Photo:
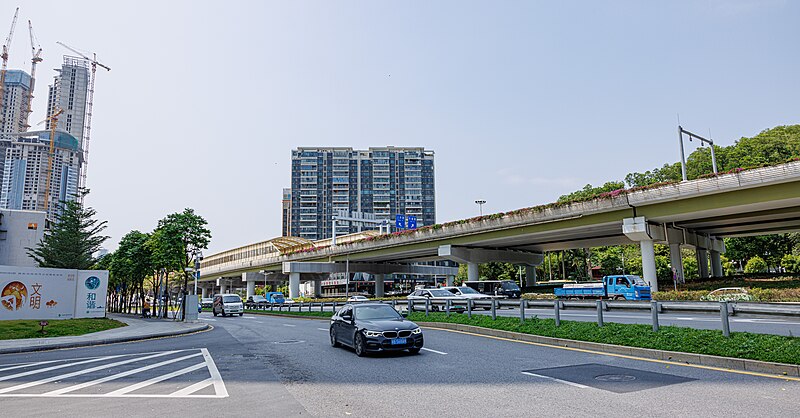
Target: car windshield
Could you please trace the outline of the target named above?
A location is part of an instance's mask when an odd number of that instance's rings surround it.
[[[253,296],[253,300],[258,301],[262,301],[267,300],[262,296]]]
[[[477,291],[469,287],[458,287],[457,289],[463,294],[480,294]]]
[[[519,286],[515,283],[511,282],[502,282],[501,287],[505,290],[515,291],[520,290]]]
[[[641,277],[637,276],[627,276],[629,279],[633,281],[635,285],[643,286],[647,286],[647,284]]]
[[[454,295],[448,291],[444,289],[432,289],[428,291],[430,292],[432,296],[437,297],[451,297]]]
[[[356,317],[361,320],[390,319],[403,318],[393,307],[386,305],[377,305],[375,306],[361,306],[355,307]]]
[[[224,296],[223,299],[223,303],[232,303],[241,302],[241,298],[238,296]]]

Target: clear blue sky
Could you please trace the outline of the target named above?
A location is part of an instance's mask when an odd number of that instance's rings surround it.
[[[210,253],[280,235],[280,190],[290,183],[290,151],[297,146],[424,146],[436,152],[437,217],[440,222],[477,215],[476,198],[486,199],[485,212],[503,211],[550,202],[588,183],[597,184],[678,160],[677,113],[686,129],[708,133],[722,146],[776,125],[800,123],[800,57],[798,53],[800,2],[756,0],[563,2],[507,1],[271,1],[185,1],[90,2],[76,1],[21,1],[20,20],[11,53],[10,67],[29,69],[27,19],[31,19],[44,49],[33,119],[44,118],[46,87],[66,50],[55,44],[57,40],[96,53],[113,71],[98,75],[88,182],[92,192],[87,200],[109,224],[109,249],[129,230],[151,231],[164,215],[192,206],[209,221],[213,236]],[[6,1],[0,12],[0,33],[4,39],[15,5]]]

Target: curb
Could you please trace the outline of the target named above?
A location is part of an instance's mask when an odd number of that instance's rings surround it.
[[[697,365],[743,371],[796,377],[800,376],[800,366],[788,364],[708,355],[623,346],[548,337],[460,324],[432,322],[417,322],[420,326],[467,332],[481,335],[535,343],[545,345],[595,351],[599,352],[658,360],[680,364]]]
[[[269,313],[246,312],[248,311],[244,312],[250,314],[267,316],[284,317],[297,319],[301,319],[320,320],[330,321],[330,317],[313,316],[297,315],[291,314]]]
[[[204,324],[204,326],[176,331],[153,333],[144,335],[124,337],[108,338],[96,340],[62,343],[56,343],[47,345],[9,348],[4,348],[0,349],[0,355],[5,354],[12,354],[73,348],[129,342],[159,338],[185,335],[193,333],[205,331],[210,328],[210,324]]]

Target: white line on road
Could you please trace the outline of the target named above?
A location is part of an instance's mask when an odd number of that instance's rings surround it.
[[[209,321],[216,321],[216,319],[210,318],[201,318],[202,320]]]
[[[318,330],[323,331],[329,331],[329,329],[323,328],[317,328]]]
[[[214,384],[216,395],[219,397],[228,397],[228,393],[225,385],[212,357],[206,348],[202,348],[201,350],[205,359],[209,373]]]
[[[124,355],[116,355],[114,356],[104,357],[98,358],[94,358],[87,360],[74,363],[69,363],[56,366],[48,367],[44,368],[16,374],[12,375],[4,376],[0,377],[0,381],[8,380],[16,378],[54,370],[88,363],[93,362],[101,361],[105,359],[109,359],[121,357]]]
[[[435,353],[442,355],[447,355],[447,353],[431,349],[423,347],[420,349],[427,351]]]
[[[181,397],[189,395],[206,387],[213,384],[215,382],[211,377],[207,379],[189,386],[183,389],[177,391],[170,394],[170,396],[177,397]]]
[[[159,376],[113,391],[106,394],[103,396],[112,396],[125,394],[168,379],[197,370],[207,365],[203,362],[167,374]]]
[[[283,326],[290,327],[294,327],[297,325],[289,324],[282,324]]]
[[[551,380],[572,386],[584,389],[586,389],[590,387],[584,385],[559,379],[548,376],[541,375],[528,372],[522,372],[522,374],[535,377]]]
[[[0,372],[9,370],[22,368],[29,367],[37,365],[47,364],[62,361],[64,360],[52,360],[48,361],[36,362],[29,363],[25,363],[10,365],[8,364],[3,366],[12,366],[10,367],[0,368]]]

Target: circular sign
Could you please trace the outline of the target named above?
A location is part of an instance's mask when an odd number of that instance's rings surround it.
[[[18,281],[12,281],[3,288],[0,301],[3,307],[9,310],[15,311],[20,309],[24,304],[28,296],[28,292],[26,286],[22,283]]]
[[[91,290],[97,289],[100,285],[100,280],[99,278],[94,276],[90,276],[90,277],[86,279],[85,284],[86,287]]]

